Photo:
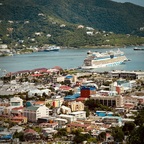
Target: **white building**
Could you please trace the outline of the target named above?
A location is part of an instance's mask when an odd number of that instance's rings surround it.
[[[63,114],[67,114],[71,113],[71,109],[70,108],[63,105],[61,107],[61,111]]]
[[[24,116],[27,117],[28,121],[35,122],[36,122],[38,118],[47,117],[49,116],[49,108],[48,108],[44,105],[41,105],[37,106],[31,106],[24,109]]]
[[[58,123],[58,128],[65,128],[67,123],[68,123],[68,120],[61,118],[55,118],[54,121]]]
[[[7,44],[0,44],[0,49],[7,49],[8,48]]]
[[[67,122],[71,122],[69,123],[76,121],[77,119],[75,116],[71,115],[64,114],[60,114],[59,117],[65,119],[69,121]]]
[[[80,102],[82,101],[75,102],[77,101],[71,101],[73,102],[69,102],[68,104],[71,109],[71,111],[83,111],[84,109],[84,103]]]
[[[74,112],[70,113],[70,115],[75,116],[77,120],[85,120],[86,118],[86,111],[76,111],[78,112]]]
[[[18,132],[18,133],[23,131],[24,128],[20,126],[16,125],[12,127],[8,130],[13,133]]]
[[[51,91],[52,90],[46,89],[41,90],[37,89],[31,89],[33,90],[29,90],[28,95],[28,97],[33,97],[37,95],[39,96],[43,96],[44,93],[48,95]]]
[[[10,99],[10,106],[13,106],[13,108],[16,107],[23,107],[23,100],[21,98],[17,97],[14,97]]]

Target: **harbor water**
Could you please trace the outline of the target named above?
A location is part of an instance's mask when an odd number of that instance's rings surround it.
[[[86,57],[88,51],[96,51],[103,52],[111,50],[111,48],[83,48],[79,49],[60,49],[60,51],[56,52],[37,52],[29,54],[16,55],[7,57],[0,57],[0,71],[1,75],[4,71],[7,72],[14,72],[24,70],[31,70],[37,68],[52,68],[56,66],[59,66],[64,69],[76,68],[82,66],[84,58]],[[138,51],[132,50],[135,48],[133,47],[127,47],[125,48],[120,48],[119,49],[124,52],[126,56],[130,61],[127,62],[123,64],[115,66],[116,67],[108,67],[96,69],[95,71],[107,71],[116,70],[139,71],[139,70],[144,71],[144,51]],[[117,50],[118,48],[112,48],[114,49],[113,50]]]

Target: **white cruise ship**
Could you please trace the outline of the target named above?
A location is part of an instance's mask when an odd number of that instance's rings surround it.
[[[117,51],[111,51],[113,50],[104,53],[96,52],[94,52],[88,51],[87,54],[86,58],[85,58],[82,66],[80,67],[83,69],[92,69],[106,67],[111,66],[115,66],[120,64],[128,60],[124,54],[124,52],[123,52],[118,49]]]

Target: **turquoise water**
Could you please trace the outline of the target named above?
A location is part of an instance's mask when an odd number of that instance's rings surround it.
[[[59,66],[63,68],[64,69],[71,68],[75,68],[81,66],[86,55],[87,51],[97,51],[104,52],[109,50],[111,49],[105,48],[101,49],[99,48],[95,48],[97,49],[91,48],[93,49],[62,49],[58,52],[38,52],[29,54],[17,55],[12,56],[8,57],[0,57],[0,69],[1,69],[0,73],[2,73],[2,70],[6,70],[8,72],[14,72],[22,70],[31,70],[37,68],[52,68],[55,66]],[[119,65],[114,67],[110,67],[97,69],[97,71],[101,71],[120,70],[144,70],[144,51],[134,51],[133,48],[135,47],[127,47],[125,48],[121,48],[120,50],[124,52],[127,58],[131,60],[132,61],[129,61],[125,64]],[[117,50],[117,47],[116,49],[113,50]]]

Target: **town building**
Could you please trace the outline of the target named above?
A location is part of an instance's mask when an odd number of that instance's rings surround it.
[[[67,132],[72,132],[74,130],[81,129],[83,131],[88,131],[89,129],[90,127],[91,129],[91,125],[90,124],[78,123],[75,122],[67,124],[67,128],[66,126]]]
[[[84,103],[83,103],[80,101],[76,102],[78,101],[69,101],[68,103],[68,107],[70,107],[72,112],[77,111],[83,111],[84,109]]]
[[[60,114],[59,117],[60,118],[66,119],[69,123],[73,122],[77,120],[76,116],[64,114]]]
[[[21,98],[17,97],[14,97],[10,99],[10,106],[17,107],[23,107],[23,100]]]
[[[100,103],[109,107],[111,106],[114,107],[123,107],[124,103],[123,101],[123,97],[121,95],[117,96],[105,96],[95,95],[91,95],[90,99],[98,100]]]
[[[38,122],[37,121],[38,118],[47,117],[49,116],[49,108],[48,108],[44,105],[40,106],[31,106],[24,109],[24,116],[27,117],[28,121],[34,122]]]
[[[62,103],[63,105],[64,99],[63,97],[59,97],[55,96],[55,97],[48,99],[45,100],[45,104],[51,106],[55,107],[53,108],[60,107],[61,107]]]
[[[86,111],[78,111],[74,112],[71,112],[69,115],[75,116],[77,120],[85,120],[86,118]]]

